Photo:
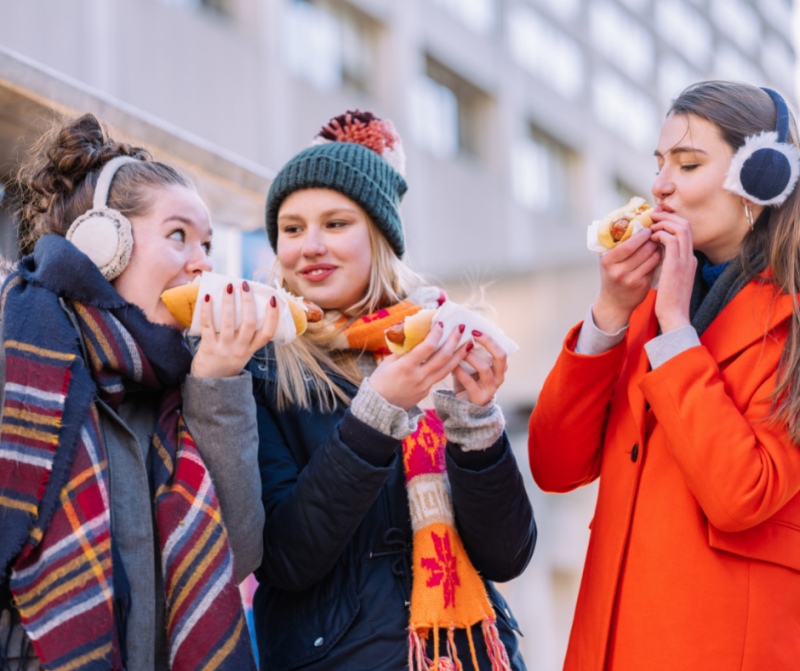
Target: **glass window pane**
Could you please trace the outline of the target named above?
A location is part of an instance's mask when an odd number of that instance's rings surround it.
[[[433,154],[441,158],[451,158],[459,152],[458,101],[453,91],[426,76],[421,76],[411,90],[410,109],[411,132],[416,142]]]
[[[591,6],[589,16],[590,33],[594,47],[611,62],[633,78],[643,82],[651,78],[655,58],[654,43],[651,33],[627,11],[606,0],[596,0]]]
[[[527,137],[512,149],[512,186],[514,195],[520,204],[533,211],[542,211],[547,210],[550,204],[550,158],[546,147]]]
[[[769,81],[773,82],[783,90],[784,94],[791,95],[795,88],[795,81],[794,83],[796,65],[794,55],[790,48],[780,39],[772,35],[763,45],[761,60],[761,65]]]
[[[668,54],[661,59],[658,69],[658,85],[660,94],[664,100],[670,101],[676,97],[689,85],[702,79],[701,75],[687,64],[680,58],[672,54]]]
[[[583,87],[584,76],[583,55],[578,43],[532,9],[520,4],[511,7],[507,16],[508,43],[512,56],[518,64],[541,79],[565,98],[575,98],[579,96]]]
[[[746,58],[735,48],[729,44],[722,44],[717,50],[715,54],[714,65],[714,77],[722,79],[742,81],[759,86],[763,85],[763,75],[750,59]]]
[[[645,94],[614,72],[606,69],[596,72],[592,85],[592,102],[594,111],[599,121],[635,147],[641,150],[653,149],[657,140],[657,115],[655,103]]]
[[[655,24],[659,30],[659,35],[668,42],[698,68],[705,69],[708,65],[711,55],[713,43],[713,34],[709,23],[699,12],[682,0],[657,0]]]
[[[761,39],[761,21],[759,16],[751,6],[742,0],[712,0],[710,14],[713,22],[743,49],[751,53],[755,51]]]
[[[334,90],[340,87],[342,80],[342,50],[339,25],[335,17],[324,10],[301,0],[297,0],[286,4],[284,18],[283,58],[288,68],[292,73],[308,82],[318,89],[324,91]]]
[[[494,25],[495,17],[495,0],[434,0],[435,3],[445,7],[449,11],[459,18],[462,22],[475,32],[484,34],[490,32]]]
[[[580,14],[582,8],[582,4],[581,0],[542,0],[552,14],[563,20],[569,20],[577,18]]]

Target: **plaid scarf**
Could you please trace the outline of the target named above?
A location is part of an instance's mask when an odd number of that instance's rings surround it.
[[[496,628],[496,617],[482,580],[472,564],[456,529],[445,461],[446,438],[443,425],[434,410],[426,410],[415,432],[403,441],[403,460],[413,533],[413,576],[409,630],[409,671],[462,671],[454,638],[455,629],[466,629],[472,662],[476,671],[479,667],[472,635],[472,626],[481,623],[493,671],[510,670],[509,658]],[[434,287],[428,287],[411,295],[408,299],[394,306],[357,319],[343,330],[349,349],[373,352],[377,360],[388,354],[384,331],[424,308],[436,308],[446,300],[442,291]],[[446,630],[448,656],[440,656],[440,629]],[[434,659],[430,660],[425,652],[427,639],[432,631]]]
[[[23,625],[44,668],[55,671],[124,668],[125,611],[128,586],[111,531],[108,468],[95,398],[117,409],[131,383],[161,395],[160,413],[150,449],[148,466],[155,491],[155,513],[166,595],[170,665],[173,670],[255,668],[226,533],[210,476],[182,418],[180,384],[191,364],[191,355],[178,330],[149,323],[139,308],[125,302],[90,261],[62,237],[44,236],[6,282],[0,299],[7,370],[0,450],[0,577],[10,572],[10,588]],[[83,346],[91,369],[84,364]]]

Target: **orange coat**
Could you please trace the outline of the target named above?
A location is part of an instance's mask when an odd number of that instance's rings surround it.
[[[584,356],[573,353],[580,325],[570,331],[561,354],[542,390],[528,427],[530,464],[535,480],[544,491],[566,492],[600,478],[598,500],[565,665],[566,671],[634,670],[771,671],[800,668],[800,447],[792,445],[785,430],[765,421],[791,314],[791,297],[774,295],[771,286],[752,281],[726,306],[701,337],[702,346],[688,349],[651,372],[643,345],[657,335],[653,290],[633,314],[625,341],[602,355]]]

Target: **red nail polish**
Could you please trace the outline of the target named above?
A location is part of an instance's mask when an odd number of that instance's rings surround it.
[[[271,307],[275,308],[276,306],[276,300],[275,296],[272,296],[270,300],[270,303]]]
[[[439,324],[439,326],[443,329],[444,327],[443,322],[440,321]]]
[[[460,324],[458,328],[460,333],[463,333],[465,329],[465,325],[464,324]]]
[[[232,294],[233,292],[233,286],[230,282],[227,286],[227,292],[228,294]]]
[[[466,346],[466,351],[468,352],[472,350],[474,346],[474,344],[472,343],[468,343]]]
[[[210,296],[211,295],[207,294],[205,296],[205,302],[209,302],[210,300]]]
[[[250,288],[248,282],[245,280],[244,279],[242,286],[242,287],[245,292],[249,292],[250,290]]]
[[[481,332],[477,330],[473,330],[471,334],[475,337],[480,337],[483,335],[482,332]]]

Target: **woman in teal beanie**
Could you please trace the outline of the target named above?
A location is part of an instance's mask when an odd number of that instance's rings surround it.
[[[494,397],[505,376],[506,356],[491,338],[474,330],[473,338],[495,356],[490,364],[470,352],[471,344],[460,347],[458,329],[443,341],[443,327],[435,321],[426,339],[403,357],[388,353],[384,330],[423,309],[436,309],[447,299],[439,288],[428,286],[400,260],[406,250],[399,207],[407,188],[401,140],[390,123],[358,110],[332,119],[309,147],[291,159],[275,178],[267,200],[266,222],[283,286],[322,307],[326,317],[287,347],[268,347],[250,363],[258,409],[259,457],[265,513],[264,552],[253,609],[262,670],[317,669],[525,669],[514,632],[516,621],[491,580],[508,581],[525,570],[537,537],[531,506],[504,429],[504,417]],[[453,373],[453,390],[431,390]],[[435,619],[423,615],[423,604],[438,608]],[[464,360],[479,372],[471,377],[459,365]]]

